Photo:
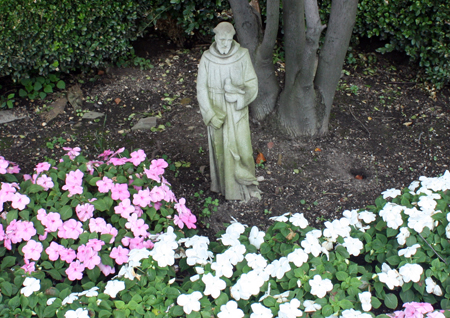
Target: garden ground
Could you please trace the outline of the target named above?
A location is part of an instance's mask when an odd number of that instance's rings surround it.
[[[166,156],[172,163],[166,174],[177,198],[186,197],[187,204],[200,220],[200,227],[211,236],[233,217],[245,224],[265,227],[269,217],[288,212],[303,212],[313,226],[320,226],[322,221],[337,218],[345,209],[359,209],[371,204],[382,191],[391,188],[403,188],[420,176],[438,176],[448,169],[450,154],[450,93],[448,85],[438,93],[423,84],[416,84],[415,80],[421,73],[408,63],[406,57],[398,54],[382,55],[362,50],[353,50],[354,60],[349,59],[340,82],[333,105],[328,135],[317,139],[301,138],[291,139],[281,136],[269,120],[262,122],[251,122],[252,140],[256,158],[258,152],[262,152],[267,161],[257,167],[256,175],[265,179],[259,183],[263,200],[244,203],[225,201],[222,195],[210,192],[208,153],[206,131],[198,107],[195,84],[197,67],[202,51],[207,49],[208,44],[197,44],[189,50],[176,48],[160,37],[149,35],[135,44],[137,55],[149,59],[154,67],[147,70],[136,68],[114,68],[94,71],[90,74],[81,74],[65,79],[67,88],[78,84],[83,95],[82,110],[77,112],[69,103],[61,114],[48,123],[47,116],[52,110],[51,104],[66,92],[52,94],[47,100],[20,100],[13,110],[26,118],[2,125],[0,133],[0,155],[19,164],[23,173],[30,173],[36,164],[49,158],[58,158],[64,154],[62,147],[81,147],[84,153],[92,158],[104,150],[125,147],[130,150],[140,148],[151,158]],[[157,117],[157,126],[154,131],[130,129],[138,120],[145,117]],[[87,110],[102,112],[105,116],[96,120],[80,119]],[[277,71],[281,81],[283,76],[283,63],[277,61]]]

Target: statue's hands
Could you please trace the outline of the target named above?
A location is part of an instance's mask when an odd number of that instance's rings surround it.
[[[224,89],[225,93],[225,98],[228,102],[232,103],[237,101],[237,94],[245,95],[245,91],[234,85],[232,83],[230,78],[226,78],[228,79],[225,79]]]
[[[216,116],[215,116],[210,120],[210,124],[213,128],[218,129],[220,129],[221,128],[223,124],[223,120],[221,120]]]

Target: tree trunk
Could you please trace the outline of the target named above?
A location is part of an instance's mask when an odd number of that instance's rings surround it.
[[[235,25],[239,43],[244,47],[248,49],[258,78],[258,97],[250,105],[250,113],[251,117],[257,120],[263,120],[275,107],[280,89],[275,73],[275,69],[273,63],[273,48],[277,38],[279,18],[279,0],[268,0],[267,5],[267,19],[265,31],[263,31],[260,13],[250,6],[248,0],[229,0],[232,9],[234,14]]]

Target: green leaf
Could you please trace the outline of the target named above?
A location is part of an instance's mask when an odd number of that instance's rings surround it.
[[[100,311],[98,315],[99,318],[106,318],[111,316],[111,312],[103,309],[103,310]]]
[[[376,309],[380,307],[382,303],[381,303],[379,299],[375,297],[371,297],[371,301],[372,307]]]
[[[103,199],[99,199],[95,201],[94,200],[93,204],[96,210],[101,211],[102,211],[102,212],[107,210],[107,207],[105,201]]]
[[[384,302],[387,308],[393,309],[397,308],[398,304],[398,300],[396,296],[394,294],[390,293],[388,294],[386,294],[385,297]]]
[[[1,265],[1,267],[0,267],[2,270],[6,268],[10,268],[13,267],[16,263],[16,257],[12,256],[7,256],[3,258]]]
[[[342,299],[344,300],[339,301],[339,305],[343,310],[348,309],[353,308],[353,303],[346,299]]]
[[[27,189],[26,193],[36,193],[42,191],[44,191],[44,188],[41,186],[37,184],[34,184],[30,185]]]
[[[40,91],[38,90],[42,89],[42,84],[40,82],[36,81],[33,88],[35,92],[36,91]]]
[[[343,281],[347,279],[348,278],[348,274],[345,272],[341,271],[336,273],[336,277],[339,281]]]
[[[44,92],[47,93],[53,93],[53,89],[51,85],[49,84],[44,87]]]
[[[219,297],[215,300],[216,305],[220,307],[220,306],[225,304],[227,303],[229,299],[227,295],[227,294],[222,292]]]
[[[24,89],[20,89],[19,92],[19,96],[22,98],[26,97],[28,94]]]
[[[66,205],[62,207],[59,212],[62,220],[66,220],[72,217],[73,214],[72,209],[70,206]]]
[[[13,285],[6,281],[2,281],[4,282],[0,283],[1,292],[5,295],[7,296],[11,296],[12,294],[12,289]]]
[[[176,307],[175,305],[171,311],[173,313],[171,314],[177,317],[179,316],[183,316],[184,314],[183,307],[182,307],[178,305],[176,305]]]
[[[59,82],[58,80],[56,87],[57,85],[57,88],[61,89],[65,89],[66,85],[64,81],[60,80]]]
[[[89,180],[89,184],[92,186],[96,186],[97,181],[101,180],[101,178],[99,177],[94,177]]]

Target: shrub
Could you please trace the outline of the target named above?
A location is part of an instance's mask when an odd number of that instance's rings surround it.
[[[219,236],[218,242],[209,242],[208,238],[174,229],[165,218],[166,231],[155,237],[153,249],[137,248],[129,252],[118,276],[92,281],[85,279],[80,282],[56,279],[55,287],[46,276],[51,274],[45,262],[30,273],[15,265],[10,256],[2,258],[0,313],[6,317],[31,317],[34,311],[38,317],[172,317],[184,316],[191,318],[216,316],[220,318],[263,317],[339,317],[373,317],[373,310],[382,307],[388,310],[398,309],[404,302],[405,312],[396,311],[395,317],[417,317],[426,312],[429,317],[444,318],[443,314],[433,308],[450,309],[450,242],[450,192],[450,174],[447,170],[441,177],[433,178],[422,177],[403,190],[391,189],[384,191],[372,206],[360,210],[344,211],[342,218],[324,224],[324,230],[313,229],[301,213],[288,213],[272,218],[275,223],[264,232],[255,227],[250,228],[235,221]],[[5,220],[11,226],[15,212],[24,218],[28,211],[39,208],[35,202],[43,193],[43,199],[53,205],[50,194],[37,188],[37,178],[35,184],[23,182],[19,188],[35,198],[27,204],[19,195],[6,203]],[[135,165],[127,157],[110,160],[108,169],[98,170],[99,175],[111,170],[116,162],[125,171]],[[68,186],[67,174],[56,172],[71,163],[66,156],[54,171],[47,172]],[[18,170],[2,161],[0,165],[0,173]],[[103,198],[99,183],[97,196],[102,198],[91,203],[103,200],[99,207],[107,203],[107,194]],[[84,182],[94,183],[95,173],[90,178],[86,173]],[[2,191],[10,191],[12,184],[2,183]],[[16,252],[29,253],[22,243]],[[11,234],[10,228],[6,232],[5,243]],[[76,191],[76,185],[71,184],[72,191]],[[135,152],[130,158],[139,157]],[[8,173],[5,178],[14,179]],[[187,212],[180,208],[179,214]],[[137,179],[130,174],[134,183]],[[89,191],[82,191],[86,197]]]
[[[9,75],[16,79],[27,78],[31,76],[40,75],[45,76],[52,72],[59,71],[67,73],[74,70],[86,70],[100,67],[128,54],[131,49],[131,41],[141,34],[146,26],[145,19],[150,9],[146,1],[142,0],[124,1],[117,1],[95,0],[90,1],[78,0],[47,1],[37,0],[5,0],[0,7],[0,39],[0,77]]]
[[[450,53],[450,13],[448,1],[444,0],[425,0],[381,1],[361,0],[358,6],[358,14],[354,31],[357,36],[371,37],[375,36],[387,42],[385,46],[377,50],[383,53],[395,50],[405,52],[414,61],[418,61],[419,65],[424,68],[426,75],[425,80],[432,82],[439,88],[450,81],[450,67],[449,63]]]

